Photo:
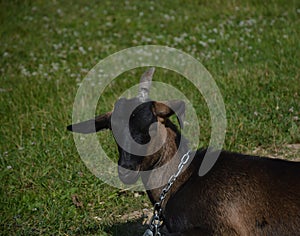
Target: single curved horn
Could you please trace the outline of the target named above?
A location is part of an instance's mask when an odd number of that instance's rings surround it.
[[[151,68],[149,68],[142,76],[140,80],[139,90],[138,97],[141,102],[145,102],[148,98],[151,85],[153,75],[155,71],[155,68],[153,67]]]

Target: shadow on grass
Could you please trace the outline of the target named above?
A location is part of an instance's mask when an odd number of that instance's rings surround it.
[[[123,223],[118,223],[111,226],[108,226],[104,228],[104,231],[109,234],[107,235],[118,236],[142,236],[148,226],[142,224],[144,218],[139,218],[141,219],[138,219],[130,221]]]

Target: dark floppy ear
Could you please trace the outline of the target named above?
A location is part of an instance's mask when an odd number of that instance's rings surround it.
[[[153,111],[154,115],[155,115],[162,118],[167,118],[174,114],[176,114],[178,121],[182,129],[184,127],[183,120],[184,122],[185,108],[185,104],[183,101],[179,100],[170,100],[172,101],[154,102],[153,103]]]
[[[105,113],[107,114],[97,116],[93,119],[74,124],[67,126],[67,130],[74,132],[86,134],[93,133],[100,131],[104,129],[111,129],[110,120],[111,116],[111,112]]]

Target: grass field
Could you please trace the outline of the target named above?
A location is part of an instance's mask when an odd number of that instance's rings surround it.
[[[300,54],[300,2],[295,0],[288,1],[258,1],[254,0],[216,1],[169,0],[163,1],[29,1],[0,1],[0,113],[1,117],[0,138],[0,195],[0,235],[130,235],[139,230],[133,220],[126,223],[126,218],[132,212],[151,207],[146,195],[142,192],[138,193],[116,189],[100,181],[87,169],[77,153],[72,135],[66,132],[66,127],[71,121],[73,101],[79,84],[89,70],[100,60],[122,49],[134,46],[152,44],[174,47],[194,56],[210,71],[221,91],[225,102],[228,125],[224,149],[248,153],[255,153],[292,159],[299,157],[300,129]],[[181,90],[191,101],[198,114],[201,130],[200,146],[207,146],[210,134],[208,110],[202,98],[191,84],[174,73],[158,69],[154,80],[169,83]],[[114,102],[124,89],[138,82],[142,68],[121,75],[99,101],[99,112],[110,111]],[[116,150],[111,134],[107,132],[98,135],[111,158],[116,159]]]

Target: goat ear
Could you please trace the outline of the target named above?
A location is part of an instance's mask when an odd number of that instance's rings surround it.
[[[153,105],[153,114],[157,116],[165,119],[169,117],[174,114],[176,114],[178,121],[182,129],[183,127],[183,123],[185,112],[185,104],[183,101],[179,100],[172,100],[170,101],[158,102],[154,102]]]
[[[67,126],[67,130],[74,132],[86,134],[93,133],[100,131],[104,129],[111,129],[110,121],[111,113],[111,112],[105,113],[107,114],[97,116],[93,119],[92,119],[75,124],[74,124]]]

